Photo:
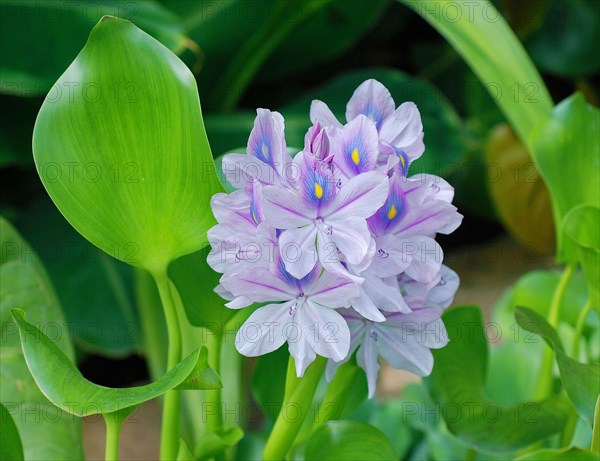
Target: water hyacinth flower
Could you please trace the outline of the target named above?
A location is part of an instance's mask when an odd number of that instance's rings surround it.
[[[222,166],[227,180],[239,189],[230,194],[217,194],[210,203],[218,223],[207,233],[212,249],[207,262],[223,275],[215,291],[228,301],[227,306],[237,310],[256,302],[267,303],[251,315],[236,335],[236,346],[243,355],[256,356],[270,352],[287,343],[300,377],[317,354],[328,358],[327,376],[330,380],[338,366],[354,356],[367,375],[370,397],[375,391],[380,356],[392,366],[426,376],[434,366],[430,349],[442,347],[447,342],[441,314],[451,302],[458,285],[458,276],[442,264],[443,251],[435,239],[437,233],[449,234],[460,225],[462,217],[452,204],[453,188],[440,177],[425,174],[407,176],[410,163],[424,153],[423,128],[418,110],[413,103],[404,103],[397,108],[389,92],[381,83],[370,79],[359,86],[346,107],[347,124],[342,124],[322,101],[314,101],[309,112],[312,124],[306,134],[303,148],[293,156],[286,144],[282,115],[259,108],[245,154],[226,154]]]

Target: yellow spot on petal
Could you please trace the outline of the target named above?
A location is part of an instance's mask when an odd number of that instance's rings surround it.
[[[269,158],[268,155],[269,152],[268,151],[267,145],[263,143],[261,148],[261,152],[264,159],[268,159]]]
[[[357,148],[355,148],[352,153],[351,156],[353,162],[357,165],[360,163],[360,156]]]
[[[323,189],[320,184],[319,184],[315,182],[315,196],[319,199],[321,199],[323,196]]]
[[[399,155],[400,161],[403,169],[404,167],[405,169],[405,159],[403,155]]]
[[[392,205],[388,212],[387,216],[388,220],[392,220],[397,214],[397,211],[394,205]]]
[[[258,224],[259,224],[258,219],[255,212],[253,210],[252,212],[252,217],[255,223]]]

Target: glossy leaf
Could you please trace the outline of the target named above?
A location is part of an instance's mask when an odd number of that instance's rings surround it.
[[[274,351],[257,358],[256,365],[252,375],[251,388],[253,397],[260,406],[269,419],[275,420],[281,409],[284,398],[284,392],[286,381],[286,376],[289,358],[289,353],[286,347],[281,347]]]
[[[23,461],[24,457],[23,452],[23,448],[20,435],[13,419],[11,415],[3,404],[0,404],[0,417],[2,430],[0,432],[0,461]]]
[[[398,457],[389,439],[379,430],[367,423],[356,421],[336,421],[322,425],[314,431],[306,447],[305,457],[306,461],[331,461],[335,460],[362,461],[391,461]]]
[[[189,322],[195,326],[203,326],[214,332],[219,332],[224,328],[227,321],[237,312],[224,306],[226,301],[214,292],[214,288],[218,285],[221,274],[215,272],[208,264],[206,260],[208,249],[204,249],[182,257],[173,262],[169,268],[169,274],[179,293]]]
[[[209,198],[220,189],[203,126],[196,85],[192,74],[180,60],[160,43],[127,21],[105,16],[93,30],[85,47],[55,85],[65,88],[73,84],[82,90],[53,102],[47,97],[40,111],[34,131],[33,146],[37,170],[52,199],[69,222],[88,240],[118,259],[154,272],[165,270],[168,263],[180,256],[197,251],[206,245],[206,231],[214,222],[209,206]],[[67,172],[71,165],[75,166],[73,173]]]
[[[76,232],[60,213],[48,197],[44,197],[24,210],[15,223],[37,252],[47,268],[71,329],[74,341],[77,347],[85,351],[115,357],[123,357],[137,350],[141,344],[139,324],[132,297],[133,274],[131,268],[125,264],[112,258],[96,247],[92,245]]]
[[[592,306],[599,307],[600,293],[600,286],[598,282],[600,279],[600,209],[598,206],[586,205],[580,205],[571,209],[566,215],[563,222],[563,231],[577,246],[578,258],[588,281],[588,289]]]
[[[485,85],[522,141],[529,147],[528,136],[532,129],[549,114],[553,106],[552,101],[542,79],[515,34],[490,1],[484,0],[471,5],[473,9],[467,11],[469,5],[455,4],[450,0],[437,1],[433,7],[428,0],[399,0],[424,18],[444,37],[469,65],[474,72]],[[458,9],[460,14],[451,14]]]
[[[548,191],[540,176],[539,171],[523,144],[509,127],[503,124],[495,128],[490,135],[486,150],[488,184],[494,204],[504,226],[516,240],[537,252],[547,254],[552,253],[555,247],[555,242],[552,211]]]
[[[518,402],[505,407],[488,399],[484,392],[488,358],[487,343],[480,310],[476,307],[461,307],[449,310],[444,314],[443,319],[447,329],[450,343],[442,349],[433,351],[435,367],[428,381],[434,399],[443,407],[447,406],[447,411],[442,412],[449,430],[478,450],[500,453],[515,451],[553,434],[563,429],[569,413],[569,403],[557,396],[538,402]],[[456,411],[450,412],[449,407]]]
[[[74,2],[42,2],[31,0],[9,0],[2,3],[3,26],[0,32],[0,52],[2,56],[0,86],[0,92],[23,96],[41,96],[48,92],[54,83],[69,64],[72,58],[83,46],[90,29],[104,15],[113,15],[132,21],[173,51],[181,49],[184,41],[183,33],[176,17],[154,0],[132,0],[124,3],[116,0],[85,0]],[[58,99],[63,92],[68,92],[68,88],[54,87],[54,97]]]
[[[600,391],[600,365],[596,363],[588,364],[581,363],[567,356],[558,335],[545,319],[530,309],[519,307],[515,313],[515,318],[521,327],[543,337],[546,342],[554,349],[562,381],[569,397],[583,419],[593,425],[595,405]]]
[[[39,390],[29,371],[21,349],[18,332],[10,314],[10,309],[17,305],[26,311],[32,320],[49,334],[57,341],[56,345],[72,360],[74,355],[69,339],[69,326],[65,321],[52,286],[38,256],[7,221],[0,217],[0,240],[1,254],[0,277],[1,282],[0,297],[0,314],[2,329],[2,353],[0,357],[0,399],[14,419],[22,439],[26,441],[24,449],[26,459],[50,459],[79,461],[83,456],[82,438],[80,421],[52,405]]]
[[[426,153],[411,166],[410,173],[424,172],[447,175],[456,169],[455,163],[461,161],[467,151],[458,116],[451,105],[437,89],[426,82],[415,78],[396,70],[378,68],[347,72],[331,80],[320,87],[310,91],[293,102],[279,109],[286,119],[286,130],[288,114],[302,114],[305,118],[305,131],[311,125],[307,115],[312,99],[320,99],[328,105],[340,121],[344,121],[345,107],[355,89],[364,81],[370,78],[376,79],[388,88],[397,105],[407,101],[415,102],[421,114],[424,126]]]
[[[557,449],[544,449],[535,451],[516,458],[516,461],[597,461],[597,455],[588,450],[575,447],[569,447],[571,448]]]
[[[199,350],[199,354],[195,365],[193,369],[189,374],[186,379],[176,386],[175,389],[186,390],[210,390],[219,389],[223,387],[218,374],[208,365],[208,349],[202,346]]]
[[[600,207],[600,195],[598,189],[600,182],[600,138],[598,134],[600,127],[600,110],[589,105],[581,94],[575,94],[556,106],[549,117],[537,127],[531,138],[534,153],[542,175],[549,190],[552,203],[558,247],[557,258],[558,262],[576,261],[577,257],[575,244],[566,238],[561,227],[565,215],[574,207],[581,204],[588,204]],[[577,183],[577,188],[571,185]]]
[[[591,74],[600,70],[600,60],[598,56],[596,44],[600,41],[600,3],[595,0],[572,0],[566,1],[552,0],[548,2],[548,10],[543,22],[538,31],[528,38],[526,45],[527,49],[536,65],[541,71],[564,77],[580,77]]]
[[[24,312],[18,309],[12,309],[12,316],[20,331],[23,352],[29,368],[40,389],[52,403],[64,410],[77,416],[111,413],[138,405],[159,396],[173,388],[200,389],[206,382],[203,376],[197,376],[198,372],[205,373],[206,367],[202,366],[200,349],[189,355],[160,379],[147,385],[129,388],[113,389],[97,385],[84,378],[72,362],[47,336],[34,326],[26,321]],[[210,389],[214,388],[214,381],[210,379]],[[204,355],[204,365],[206,364],[206,355]]]

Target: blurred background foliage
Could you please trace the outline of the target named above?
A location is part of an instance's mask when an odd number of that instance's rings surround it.
[[[69,225],[49,199],[36,173],[31,148],[33,125],[44,98],[69,97],[52,85],[84,45],[90,30],[103,14],[126,17],[179,55],[196,75],[208,135],[214,157],[232,150],[244,151],[257,106],[281,111],[285,118],[288,146],[301,148],[309,122],[308,111],[312,99],[323,99],[341,119],[352,90],[366,78],[375,78],[389,88],[397,104],[410,100],[418,104],[424,123],[426,153],[410,170],[443,175],[456,187],[456,204],[465,215],[464,225],[450,238],[445,238],[445,248],[485,241],[505,230],[526,247],[545,254],[554,252],[554,234],[548,193],[525,147],[511,129],[487,90],[494,82],[481,83],[454,50],[434,29],[408,8],[392,0],[266,0],[81,1],[1,1],[0,54],[0,101],[3,108],[0,126],[0,213],[11,221],[38,254],[47,269],[68,323],[72,325],[78,357],[83,365],[89,356],[116,358],[150,354],[143,341],[134,286],[144,283],[129,267],[92,246]],[[557,103],[579,89],[591,104],[598,105],[600,94],[600,2],[596,0],[494,0],[495,4],[524,44]],[[428,439],[416,449],[439,450],[438,457],[467,450],[442,430],[427,436],[427,424],[401,427]],[[369,421],[385,430],[398,416],[393,402],[377,414],[380,421]],[[404,400],[430,402],[419,386],[407,388]],[[513,94],[525,104],[535,104],[537,88],[533,85],[526,94]],[[116,385],[99,373],[91,378],[102,384]],[[243,443],[252,452],[252,438]],[[532,365],[525,356],[523,368]],[[398,446],[400,454],[409,448]]]

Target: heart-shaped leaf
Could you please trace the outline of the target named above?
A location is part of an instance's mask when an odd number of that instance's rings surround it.
[[[567,356],[558,335],[552,326],[540,315],[528,308],[518,307],[515,313],[515,317],[519,325],[526,330],[541,336],[555,351],[561,378],[569,397],[583,419],[593,425],[595,405],[600,391],[600,364],[583,364]]]
[[[577,252],[579,257],[579,261],[587,278],[590,300],[592,306],[599,307],[600,295],[600,285],[598,282],[600,279],[600,208],[596,206],[583,204],[572,208],[566,215],[563,222],[563,228],[564,232],[577,246]]]
[[[556,106],[547,119],[538,126],[531,136],[534,155],[550,193],[552,204],[558,246],[556,259],[560,262],[572,262],[577,260],[577,245],[567,237],[562,227],[563,219],[572,208],[581,204],[587,204],[600,207],[600,195],[597,188],[600,183],[600,138],[598,134],[600,127],[600,110],[588,104],[580,93],[576,93]]]
[[[40,330],[25,320],[25,313],[19,309],[12,309],[12,316],[20,331],[22,349],[30,371],[40,389],[49,400],[61,409],[77,416],[112,413],[130,408],[157,397],[178,386],[185,389],[202,389],[207,382],[212,390],[216,384],[211,370],[207,374],[206,351],[201,355],[201,349],[197,349],[158,380],[145,386],[117,389],[97,385],[84,378],[76,367],[58,347]],[[206,374],[212,375],[206,380]]]
[[[443,316],[450,341],[448,345],[442,349],[433,351],[435,367],[427,381],[431,388],[432,397],[443,407],[442,414],[450,431],[479,450],[500,453],[513,452],[551,435],[563,429],[566,423],[570,407],[568,402],[558,396],[542,401],[520,402],[506,406],[501,405],[487,398],[484,391],[487,370],[488,350],[480,309],[472,306],[449,309]]]
[[[23,452],[23,448],[20,435],[12,417],[4,405],[0,403],[0,418],[2,430],[0,432],[0,460],[5,461],[23,461],[24,457]]]
[[[367,423],[356,421],[343,420],[327,423],[321,426],[314,431],[306,447],[305,460],[310,461],[330,461],[337,460],[360,461],[388,461],[397,459],[398,457],[389,439],[378,429]]]
[[[23,354],[17,329],[11,317],[10,309],[16,305],[24,309],[32,321],[56,340],[56,345],[71,361],[75,356],[70,342],[70,326],[65,321],[52,286],[38,256],[7,221],[0,217],[0,246],[1,250],[0,269],[0,315],[2,334],[2,352],[0,356],[0,399],[14,419],[22,439],[27,442],[24,447],[25,459],[45,459],[78,461],[83,459],[82,434],[80,421],[58,408],[54,407],[40,391],[29,371]]]
[[[180,256],[197,251],[206,245],[206,230],[215,223],[209,207],[210,197],[220,189],[203,124],[195,80],[188,68],[172,52],[128,21],[105,16],[92,31],[86,45],[55,85],[73,89],[72,93],[55,101],[47,97],[41,109],[34,128],[33,147],[37,170],[50,196],[66,218],[83,236],[109,254],[130,264],[145,268],[154,273],[166,270],[168,263]]]

